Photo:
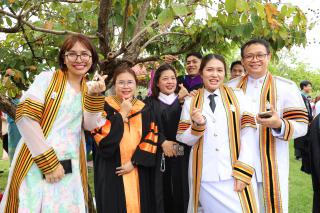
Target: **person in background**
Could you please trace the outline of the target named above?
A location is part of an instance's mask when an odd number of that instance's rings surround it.
[[[252,39],[245,43],[241,48],[242,63],[248,74],[240,78],[236,78],[228,82],[228,86],[242,89],[248,99],[256,118],[258,124],[255,136],[255,148],[254,152],[255,172],[258,184],[261,212],[288,212],[289,162],[289,140],[303,136],[307,133],[308,121],[308,115],[299,90],[295,83],[287,79],[272,75],[268,70],[268,65],[271,59],[270,43],[262,39]]]
[[[189,164],[189,185],[190,195],[189,200],[188,213],[198,212],[200,205],[204,213],[215,212],[258,212],[259,207],[257,201],[258,196],[255,178],[251,179],[254,174],[253,162],[255,142],[254,135],[256,128],[254,117],[250,112],[250,106],[243,93],[240,89],[232,89],[223,85],[223,82],[226,75],[226,63],[222,56],[215,54],[209,54],[202,59],[200,70],[200,74],[203,78],[204,88],[199,89],[195,96],[186,98],[182,111],[177,134],[177,140],[192,147]]]
[[[114,85],[116,95],[105,97],[104,113],[99,115],[95,113],[91,118],[89,113],[85,116],[92,121],[94,125],[90,126],[95,141],[94,178],[95,195],[97,212],[101,213],[108,212],[149,213],[154,211],[155,203],[154,184],[154,167],[156,163],[156,157],[158,137],[158,128],[154,121],[152,112],[149,107],[139,100],[134,97],[137,87],[137,79],[133,70],[126,67],[119,67],[114,73],[112,84]]]
[[[244,76],[246,73],[246,72],[241,62],[242,61],[236,61],[232,62],[232,63],[230,67],[230,74],[231,72],[230,80],[236,78],[240,76]]]
[[[305,80],[300,82],[301,95],[303,99],[305,106],[308,112],[308,115],[309,125],[313,119],[313,114],[309,99],[308,98],[309,95],[312,91],[312,85],[310,81]],[[307,135],[297,138],[294,140],[295,156],[296,160],[303,160],[304,156],[306,155],[306,151],[308,134]],[[307,168],[301,168],[304,170],[310,170]]]
[[[16,124],[14,119],[9,116],[8,117],[8,151],[10,163],[12,162],[16,147],[21,138],[21,135]],[[12,103],[15,105],[19,105],[18,104],[22,95],[22,93],[20,92],[18,92],[15,97],[15,98],[12,99]]]
[[[163,64],[156,70],[152,90],[152,96],[146,99],[145,102],[152,110],[155,116],[159,129],[159,138],[157,156],[157,162],[155,174],[156,197],[157,204],[155,210],[157,212],[174,213],[187,212],[189,195],[188,184],[188,172],[189,152],[190,148],[183,143],[177,142],[176,137],[181,111],[181,106],[179,100],[176,73],[173,67],[168,64]]]
[[[319,102],[320,100],[320,96],[316,96],[314,100],[314,105],[315,103],[314,110],[314,117],[316,117],[320,112],[320,102]]]

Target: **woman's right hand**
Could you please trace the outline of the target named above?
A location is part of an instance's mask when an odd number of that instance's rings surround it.
[[[129,99],[123,99],[123,100],[120,106],[120,111],[119,111],[122,116],[124,121],[126,122],[127,121],[127,117],[131,110],[132,106],[131,100]]]
[[[174,144],[178,144],[177,143],[173,141],[166,140],[162,143],[161,147],[162,145],[162,149],[165,155],[165,156],[170,157],[176,156],[176,152],[174,148]]]
[[[60,163],[59,164],[56,169],[52,172],[47,174],[45,174],[45,180],[49,183],[56,183],[60,181],[65,175],[65,173],[64,169]]]

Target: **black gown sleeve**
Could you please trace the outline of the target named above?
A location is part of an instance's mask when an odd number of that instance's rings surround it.
[[[121,114],[119,113],[111,107],[106,103],[105,102],[106,122],[102,127],[95,129],[92,133],[96,143],[97,150],[103,158],[110,158],[114,157],[114,155],[119,148],[119,144],[122,138],[124,130],[123,120]]]
[[[131,159],[133,165],[138,166],[152,167],[155,166],[156,159],[157,145],[159,135],[158,132],[158,127],[155,122],[154,116],[152,112],[149,107],[149,106],[146,105],[144,110],[142,112],[143,134],[143,135],[140,142],[135,151]]]

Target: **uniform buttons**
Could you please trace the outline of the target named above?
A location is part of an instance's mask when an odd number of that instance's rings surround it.
[[[214,150],[218,152],[220,150],[217,148]]]
[[[215,133],[214,132],[214,137],[217,137],[219,135]]]

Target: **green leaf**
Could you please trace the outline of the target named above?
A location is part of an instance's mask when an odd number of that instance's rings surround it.
[[[172,6],[172,9],[175,15],[178,16],[184,16],[188,14],[189,12],[188,8],[186,6],[182,5],[174,5],[176,6]]]
[[[174,20],[174,14],[172,8],[168,8],[164,10],[159,14],[158,18],[159,22],[160,25],[169,24]]]
[[[236,3],[236,8],[239,13],[241,13],[246,9],[246,5],[247,3],[243,0],[237,0]]]
[[[236,8],[236,0],[226,0],[225,3],[225,7],[226,11],[230,14],[234,12]]]
[[[285,29],[281,29],[279,32],[280,37],[284,40],[286,40],[288,38],[288,34],[286,30]]]
[[[12,22],[10,18],[8,17],[6,17],[6,21],[9,27],[11,27],[12,26]]]

